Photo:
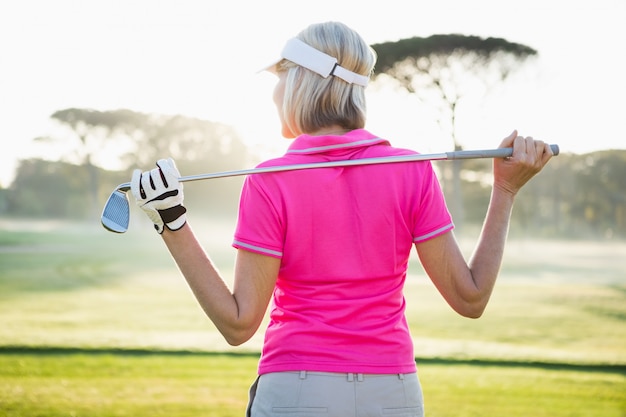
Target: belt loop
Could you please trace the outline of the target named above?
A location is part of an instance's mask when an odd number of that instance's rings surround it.
[[[363,382],[364,378],[364,375],[362,373],[358,373],[357,375],[357,379],[359,382]]]
[[[398,374],[398,378],[401,380],[404,380],[404,374]]]
[[[347,381],[349,382],[353,382],[354,380],[354,374],[352,373],[348,373],[347,376]]]
[[[304,370],[300,371],[300,373],[299,378],[303,380],[304,379],[306,379],[307,373],[307,371]]]

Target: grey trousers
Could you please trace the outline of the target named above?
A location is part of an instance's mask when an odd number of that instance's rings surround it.
[[[422,390],[416,373],[390,375],[316,372],[301,371],[299,372],[280,372],[261,375],[250,388],[250,398],[247,411],[247,417],[344,417],[348,416],[365,417],[391,416],[396,417],[424,417]]]

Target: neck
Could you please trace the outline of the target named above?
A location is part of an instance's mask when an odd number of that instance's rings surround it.
[[[328,126],[330,127],[320,129],[316,131],[311,133],[310,135],[314,136],[331,135],[342,135],[347,133],[352,130],[350,129],[346,129],[339,126]]]

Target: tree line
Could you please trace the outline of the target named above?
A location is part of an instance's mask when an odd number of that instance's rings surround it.
[[[174,158],[180,171],[187,174],[240,169],[254,161],[254,157],[232,127],[224,124],[180,115],[149,114],[128,110],[102,111],[90,109],[69,108],[55,112],[50,117],[66,130],[62,137],[40,137],[37,141],[51,143],[73,141],[71,154],[58,161],[39,159],[22,160],[18,166],[14,180],[6,190],[0,190],[0,214],[9,216],[63,218],[82,220],[99,217],[102,208],[108,197],[118,184],[129,182],[134,168],[150,169],[159,158],[167,156]],[[203,193],[186,192],[187,201],[209,207],[213,211],[231,210],[239,192],[229,180],[204,182]],[[113,170],[101,168],[107,162],[100,159],[105,154],[116,161],[120,169]],[[204,199],[211,200],[205,204]]]
[[[255,162],[255,158],[230,126],[180,115],[147,114],[124,109],[112,111],[70,108],[57,111],[50,117],[66,130],[63,140],[74,140],[76,145],[71,159],[54,162],[42,159],[21,160],[14,182],[6,189],[0,189],[0,216],[47,217],[78,219],[98,218],[102,206],[116,185],[128,181],[133,167],[148,167],[163,155],[173,156],[182,173],[199,173],[247,168]],[[435,110],[437,122],[451,140],[455,150],[463,149],[456,123],[460,100],[479,91],[485,94],[539,54],[533,48],[501,39],[449,34],[404,39],[372,45],[378,56],[373,82],[390,84],[412,94]],[[583,155],[563,154],[553,159],[547,167],[520,192],[513,215],[513,224],[526,232],[557,236],[626,236],[626,150],[607,150]],[[457,160],[436,163],[448,205],[459,230],[482,221],[490,194],[490,163],[486,160]],[[217,215],[235,211],[242,178],[205,181],[202,186],[185,187],[186,201]],[[114,170],[104,170],[100,156],[113,153],[120,167]],[[45,137],[36,140],[52,143],[61,138]]]
[[[7,217],[34,218],[55,218],[98,222],[100,212],[108,197],[117,185],[129,181],[133,167],[150,166],[162,155],[170,155],[175,158],[182,173],[188,174],[244,169],[253,166],[257,161],[233,128],[219,123],[181,116],[147,114],[124,110],[105,112],[83,109],[67,109],[56,113],[52,116],[73,131],[82,162],[50,161],[43,159],[29,159],[21,161],[12,184],[6,189],[0,189],[0,215]],[[604,150],[582,155],[563,153],[552,160],[544,170],[519,192],[512,218],[513,229],[534,235],[550,237],[626,237],[626,150]],[[490,194],[491,160],[487,159],[461,160],[459,181],[462,192],[462,228],[479,225],[484,217]],[[235,215],[243,177],[206,181],[185,187],[187,205],[210,216]],[[94,156],[112,139],[121,147],[118,157],[125,167],[118,170],[106,170],[93,164]],[[440,174],[451,161],[440,161],[434,164]]]
[[[563,153],[553,158],[540,174],[533,178],[518,194],[512,216],[512,229],[517,233],[532,236],[579,238],[591,237],[598,238],[626,238],[626,165],[626,150],[602,150],[584,154]],[[491,162],[487,160],[466,160],[461,162],[461,186],[465,224],[478,226],[485,215],[491,189],[490,184],[487,179],[491,173]]]

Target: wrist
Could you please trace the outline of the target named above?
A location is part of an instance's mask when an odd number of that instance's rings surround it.
[[[510,187],[505,184],[501,184],[495,183],[494,184],[492,188],[492,194],[496,194],[500,195],[514,199],[519,189],[514,189]]]
[[[489,204],[488,213],[494,211],[497,213],[502,214],[509,215],[513,208],[516,194],[513,192],[505,188],[495,187],[494,185],[491,195]]]

